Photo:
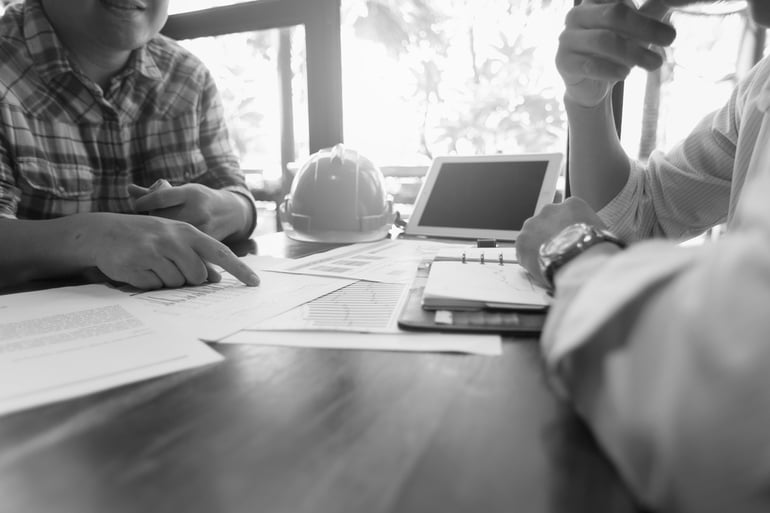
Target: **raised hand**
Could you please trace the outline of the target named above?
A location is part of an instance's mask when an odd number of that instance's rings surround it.
[[[565,98],[583,107],[594,107],[605,99],[615,83],[625,78],[633,67],[638,66],[652,71],[662,65],[662,58],[651,46],[669,46],[677,34],[672,26],[661,21],[668,9],[661,0],[650,0],[639,9],[620,0],[584,0],[582,4],[571,9],[567,15],[564,30],[561,34],[555,62],[566,86]]]

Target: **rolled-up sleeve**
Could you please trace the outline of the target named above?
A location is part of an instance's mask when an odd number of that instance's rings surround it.
[[[4,137],[0,133],[0,218],[15,219],[20,199],[20,192],[16,185],[13,169],[8,158],[7,143]]]
[[[570,264],[557,278],[557,300],[543,335],[543,350],[559,390],[574,403],[638,499],[656,510],[683,513],[770,512],[770,258],[770,209],[766,208],[770,189],[770,174],[751,183],[737,212],[735,229],[718,241],[694,249],[654,241],[639,243],[614,258],[597,256]]]
[[[737,88],[725,106],[705,117],[686,138],[668,152],[655,151],[646,163],[632,160],[628,180],[621,192],[599,212],[599,216],[613,231],[626,240],[631,241],[654,237],[679,238],[691,238],[716,225],[726,221],[733,187],[733,173],[744,92],[751,82],[747,82],[744,89]]]
[[[247,185],[237,157],[232,148],[226,123],[223,108],[217,87],[210,73],[205,72],[205,80],[200,105],[200,149],[206,161],[208,171],[196,181],[215,189],[225,189],[243,196],[247,199],[251,208],[251,214],[252,224],[247,233],[252,233],[256,225],[257,217],[256,206],[252,195]]]

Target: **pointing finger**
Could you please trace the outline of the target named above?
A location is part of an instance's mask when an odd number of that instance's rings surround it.
[[[258,286],[260,282],[258,275],[246,264],[233,253],[227,246],[216,240],[208,236],[204,236],[197,241],[193,246],[193,248],[203,260],[219,266],[248,286]]]

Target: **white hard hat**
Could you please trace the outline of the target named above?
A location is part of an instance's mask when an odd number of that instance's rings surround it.
[[[279,213],[283,229],[290,238],[303,241],[341,243],[368,242],[386,238],[394,219],[392,201],[386,194],[383,174],[370,160],[353,150],[338,144],[331,148],[323,149],[310,156],[294,176],[290,192],[280,206]]]

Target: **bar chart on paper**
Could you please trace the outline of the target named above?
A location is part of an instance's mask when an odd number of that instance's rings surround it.
[[[397,283],[389,283],[358,281],[248,328],[256,330],[325,330],[371,332],[392,332],[397,330],[396,321],[408,289],[408,285]]]

